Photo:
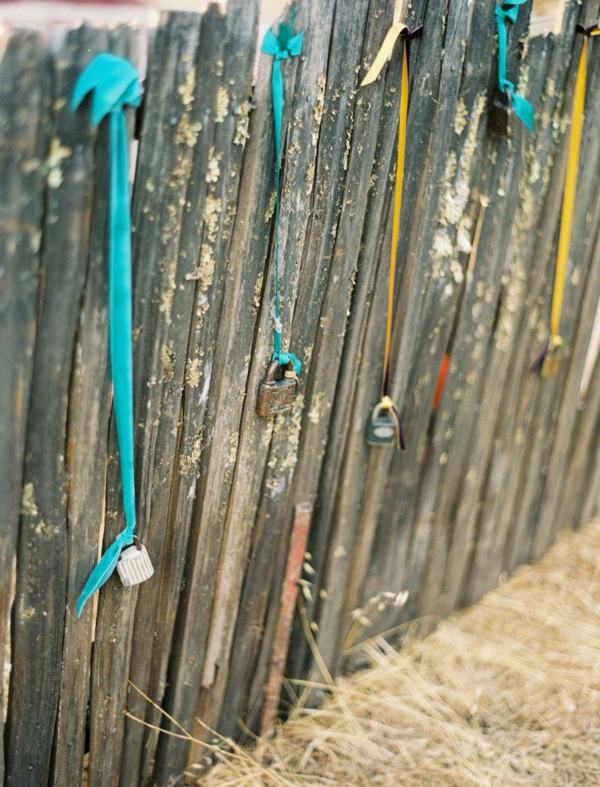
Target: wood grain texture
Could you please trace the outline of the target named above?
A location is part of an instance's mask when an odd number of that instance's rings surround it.
[[[310,503],[296,504],[288,555],[282,587],[279,607],[271,651],[269,671],[264,690],[264,699],[261,718],[261,735],[270,733],[277,723],[279,706],[293,618],[296,606],[299,585],[306,561],[306,548],[310,525],[312,507]]]
[[[185,278],[194,269],[199,255],[205,184],[194,161],[199,155],[202,169],[206,169],[209,143],[199,144],[199,137],[213,104],[214,86],[205,101],[199,101],[203,72],[198,69],[197,55],[202,16],[191,15],[165,15],[155,35],[148,59],[148,73],[134,197],[134,253],[139,310],[137,342],[139,416],[138,433],[141,444],[140,483],[140,519],[159,580],[140,586],[132,644],[130,680],[146,692],[157,657],[152,651],[153,642],[168,643],[171,615],[165,618],[159,641],[158,607],[179,580],[177,571],[181,558],[171,532],[169,509],[176,466],[190,327],[193,318],[195,282]],[[121,784],[134,782],[140,769],[145,732],[141,725],[127,722]],[[127,710],[143,719],[150,710],[140,697],[129,692]],[[159,663],[159,681],[155,677],[152,693],[160,699],[160,680],[164,681],[164,667]],[[185,545],[185,527],[180,528],[180,541]]]
[[[105,251],[108,175],[106,165],[108,152],[106,136],[91,129],[86,110],[73,115],[65,104],[59,116],[61,141],[72,153],[62,166],[62,189],[73,189],[81,205],[78,223],[71,227],[69,240],[78,247],[85,283],[81,303],[68,398],[66,448],[67,490],[67,546],[69,558],[66,590],[67,608],[62,649],[62,669],[54,752],[53,783],[79,783],[83,776],[86,730],[81,720],[86,718],[90,685],[91,651],[94,627],[94,613],[91,609],[80,620],[73,614],[74,602],[97,558],[100,524],[103,520],[109,419],[111,407],[108,377],[108,328],[106,264]],[[68,97],[77,74],[89,62],[90,54],[105,49],[108,44],[108,35],[99,35],[95,29],[84,27],[68,34],[57,71],[64,99]]]
[[[542,554],[562,527],[578,527],[599,508],[600,363],[590,350],[599,292],[600,45],[590,45],[588,105],[563,322],[567,353],[557,378],[542,382],[527,369],[547,330],[572,90],[580,44],[574,24],[594,20],[600,1],[566,3],[562,34],[529,38],[526,6],[510,34],[508,69],[536,108],[536,131],[507,140],[491,136],[486,122],[497,69],[492,7],[463,0],[414,0],[405,21],[425,26],[421,38],[409,42],[409,127],[392,346],[392,394],[401,411],[408,449],[402,453],[367,447],[364,424],[379,394],[384,335],[400,83],[400,45],[374,85],[359,87],[392,19],[394,0],[299,0],[296,27],[304,30],[303,54],[284,62],[285,102],[280,241],[285,344],[304,361],[294,412],[270,420],[256,416],[256,394],[271,354],[273,275],[273,145],[269,56],[257,54],[258,3],[233,0],[226,10],[210,4],[203,13],[165,13],[153,29],[84,27],[47,37],[12,31],[0,38],[0,160],[0,325],[3,335],[0,383],[0,478],[7,512],[0,526],[0,651],[7,665],[1,686],[5,779],[9,784],[172,785],[195,779],[213,762],[203,745],[212,729],[239,738],[272,720],[284,677],[320,677],[305,635],[308,624],[330,672],[362,666],[361,641],[382,632],[398,644],[416,617],[421,631],[465,602],[473,601],[522,562]],[[152,580],[128,591],[112,578],[77,620],[73,602],[100,550],[122,527],[120,480],[108,365],[106,287],[107,133],[89,128],[85,110],[72,116],[66,104],[76,73],[101,49],[123,54],[144,68],[144,100],[132,149],[136,478],[139,531],[157,571]],[[296,548],[293,585],[286,571],[297,504],[313,507],[306,563]],[[194,743],[167,735],[176,729],[143,695],[158,703],[196,738]],[[443,354],[451,361],[439,408],[431,406]],[[290,600],[301,591],[306,619],[290,624]],[[323,695],[308,691],[302,702],[314,705]],[[282,618],[282,588],[287,577],[286,610]]]
[[[41,37],[26,33],[10,33],[5,31],[0,40],[2,55],[0,62],[0,167],[3,173],[0,182],[0,325],[2,337],[0,353],[0,409],[0,496],[4,510],[0,527],[0,663],[4,666],[0,682],[0,780],[16,783],[25,766],[22,741],[14,777],[12,764],[5,773],[4,729],[9,705],[9,679],[11,683],[11,720],[13,700],[26,706],[25,687],[15,687],[14,679],[27,665],[17,666],[18,652],[15,648],[15,624],[11,620],[17,581],[17,549],[26,445],[26,429],[31,392],[34,345],[38,319],[37,308],[45,181],[43,165],[47,154],[51,126],[49,92],[51,76],[47,53]],[[52,726],[52,720],[45,719],[46,726]]]
[[[27,782],[33,772],[41,782],[49,778],[60,683],[67,574],[67,424],[69,393],[81,301],[86,272],[89,217],[89,184],[81,178],[81,168],[62,136],[71,122],[67,112],[57,109],[66,102],[70,88],[68,77],[52,67],[49,95],[52,101],[51,136],[44,160],[46,181],[43,240],[41,249],[39,319],[33,367],[33,378],[23,479],[23,488],[27,503],[22,508],[17,570],[17,592],[14,621],[14,671],[12,676],[8,757],[10,779],[18,784]],[[31,670],[30,657],[32,652],[40,652],[40,660],[35,670]],[[35,713],[27,712],[27,708],[40,710]]]
[[[131,632],[137,587],[125,590],[114,575],[104,587],[104,593],[98,593],[90,681],[88,752],[88,766],[87,777],[90,785],[117,785],[121,761],[124,725],[123,714],[128,668],[131,650],[130,645]],[[99,551],[103,551],[124,527],[117,442],[114,420],[111,413],[109,432],[106,438],[106,475],[103,517],[97,532]],[[111,52],[127,58],[138,66],[142,59],[138,41],[129,27],[116,27],[109,34],[108,45]],[[127,113],[128,129],[131,155],[135,115],[130,109]],[[107,153],[100,152],[98,164],[106,177]],[[106,224],[104,224],[104,273],[106,277]],[[134,332],[137,307],[137,294],[134,288]],[[140,401],[135,399],[134,385],[134,405],[136,412]],[[134,374],[136,361],[135,340],[134,342]],[[106,134],[106,127],[100,127],[100,134]],[[85,614],[94,614],[92,609]],[[106,212],[103,219],[106,223]]]

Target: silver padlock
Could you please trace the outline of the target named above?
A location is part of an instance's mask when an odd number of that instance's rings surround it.
[[[368,444],[374,446],[380,446],[393,445],[396,441],[396,428],[395,423],[389,408],[385,408],[380,401],[373,409],[370,417],[367,423],[367,430],[366,439]]]
[[[122,551],[117,566],[117,570],[124,587],[130,587],[140,583],[150,578],[154,574],[154,570],[145,546],[139,542]]]

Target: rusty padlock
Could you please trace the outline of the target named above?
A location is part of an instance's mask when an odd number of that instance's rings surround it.
[[[257,414],[266,417],[290,411],[293,407],[298,389],[298,379],[291,362],[282,366],[276,359],[270,365],[264,380],[261,384],[257,401]]]
[[[117,564],[117,570],[122,583],[126,587],[130,587],[140,583],[148,579],[154,574],[154,570],[145,546],[136,540],[135,544],[127,548],[122,551]]]
[[[502,92],[496,89],[492,102],[488,118],[488,128],[491,134],[508,138],[512,138],[514,134],[515,122],[515,116],[510,91]]]

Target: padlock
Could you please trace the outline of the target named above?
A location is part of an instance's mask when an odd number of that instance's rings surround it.
[[[283,366],[276,360],[270,364],[264,380],[261,384],[257,401],[257,413],[261,416],[270,416],[290,411],[293,407],[298,389],[298,379],[291,362]]]
[[[540,369],[540,376],[544,379],[548,379],[554,377],[557,373],[559,369],[562,353],[563,341],[561,336],[553,336],[549,341]]]
[[[124,586],[129,587],[140,583],[148,579],[154,574],[154,570],[145,546],[139,542],[123,550],[117,564],[117,569],[120,578]]]
[[[396,425],[391,409],[384,407],[380,401],[373,409],[367,425],[367,432],[366,439],[368,444],[374,446],[381,446],[394,445],[396,442]]]
[[[508,138],[512,138],[514,134],[515,120],[515,114],[512,105],[511,95],[509,91],[503,92],[496,90],[492,102],[488,118],[488,129],[492,134]]]

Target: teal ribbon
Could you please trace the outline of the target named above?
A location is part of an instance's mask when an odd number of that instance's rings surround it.
[[[298,357],[294,354],[274,351],[272,357],[272,361],[277,360],[282,367],[291,364],[293,370],[296,375],[300,373],[302,369],[302,364]]]
[[[507,52],[508,44],[507,23],[514,24],[518,18],[519,6],[524,4],[528,0],[506,0],[495,5],[495,17],[498,39],[498,86],[500,91],[508,95],[513,111],[529,131],[534,131],[534,109],[528,100],[516,92],[515,85],[507,79]]]
[[[80,75],[75,85],[70,104],[72,111],[76,111],[86,96],[91,93],[91,124],[96,126],[108,116],[110,147],[109,237],[108,247],[109,265],[109,343],[111,374],[114,393],[114,407],[120,464],[125,527],[104,553],[92,571],[76,603],[77,616],[81,614],[87,600],[109,579],[115,568],[123,548],[133,543],[136,524],[136,502],[135,497],[132,332],[131,222],[128,174],[128,145],[125,106],[138,107],[141,101],[141,87],[138,72],[128,60],[103,52],[93,59]]]
[[[282,353],[282,328],[280,314],[279,234],[281,157],[281,146],[284,103],[284,88],[281,61],[301,54],[303,33],[294,34],[295,9],[290,16],[290,24],[280,23],[276,36],[270,28],[266,33],[260,50],[264,53],[273,56],[271,83],[275,149],[275,230],[274,253],[274,314],[275,324],[273,344],[274,348],[272,360],[276,360],[283,366],[291,362],[297,375],[301,371],[302,365],[299,359],[292,353]]]

